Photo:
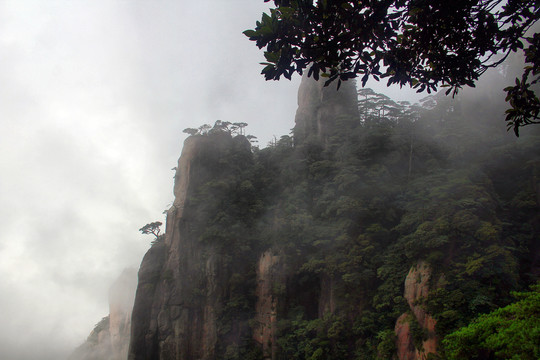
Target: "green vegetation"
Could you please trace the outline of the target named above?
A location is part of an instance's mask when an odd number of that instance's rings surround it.
[[[217,309],[220,354],[228,359],[263,358],[249,336],[255,309],[256,263],[261,253],[269,248],[280,255],[288,270],[287,280],[271,284],[277,299],[279,359],[390,359],[395,353],[395,326],[397,317],[411,311],[403,296],[404,280],[410,268],[424,260],[433,268],[428,296],[421,305],[437,321],[436,330],[448,355],[458,359],[464,346],[485,346],[458,342],[494,316],[501,317],[524,302],[494,313],[457,332],[480,315],[505,306],[511,301],[511,291],[524,289],[538,278],[529,255],[539,250],[536,241],[540,234],[536,182],[538,178],[540,159],[537,151],[540,135],[532,133],[517,140],[492,128],[490,121],[500,108],[494,106],[478,114],[478,105],[467,98],[452,102],[442,95],[431,96],[422,106],[397,103],[379,94],[362,89],[359,104],[360,118],[341,115],[326,120],[329,125],[324,133],[306,129],[315,128],[317,124],[297,124],[292,136],[284,136],[265,149],[253,148],[246,136],[222,128],[192,135],[209,139],[207,147],[201,149],[192,176],[199,180],[186,202],[184,223],[186,234],[208,248],[207,260],[219,253],[222,306]],[[414,316],[410,314],[414,345],[420,348],[426,335]],[[198,303],[205,295],[204,279],[190,279],[194,284],[193,302]],[[538,312],[529,317],[523,321],[538,321]],[[528,302],[538,301],[538,296],[529,295]]]
[[[486,359],[490,358],[499,359],[534,360],[540,358],[540,283],[532,287],[532,291],[526,292],[512,293],[517,301],[490,313],[482,315],[475,319],[468,325],[448,335],[443,341],[446,359],[450,360],[475,359]]]
[[[203,135],[207,135],[219,133],[225,133],[229,134],[233,136],[240,135],[245,135],[245,131],[244,129],[248,124],[244,122],[238,122],[232,123],[227,121],[217,120],[212,127],[210,124],[204,124],[197,128],[187,128],[182,131],[190,136]],[[257,143],[257,138],[252,135],[247,135],[246,138],[253,144]]]

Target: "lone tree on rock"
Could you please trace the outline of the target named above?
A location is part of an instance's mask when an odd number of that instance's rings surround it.
[[[153,222],[146,225],[139,229],[142,233],[143,234],[153,234],[158,240],[160,233],[160,227],[162,223],[158,221],[157,222]]]

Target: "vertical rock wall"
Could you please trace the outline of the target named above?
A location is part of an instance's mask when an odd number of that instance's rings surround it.
[[[161,276],[161,272],[165,258],[166,252],[165,244],[162,242],[158,242],[150,248],[143,258],[138,274],[138,283],[135,301],[132,314],[131,338],[129,348],[129,359],[154,359],[157,352],[157,345],[156,341],[157,333],[157,315],[153,305],[156,294],[156,290],[157,284]]]
[[[359,121],[357,94],[355,80],[343,81],[338,91],[336,81],[324,88],[324,80],[316,81],[304,75],[302,79],[298,94],[298,107],[295,118],[294,139],[296,144],[304,142],[310,135],[314,135],[319,139],[326,143],[334,125],[339,117],[348,117],[355,121]]]
[[[255,325],[253,331],[253,338],[261,347],[264,359],[275,359],[277,356],[277,345],[276,341],[277,331],[278,310],[280,298],[284,295],[286,280],[286,272],[285,267],[279,255],[274,255],[271,249],[262,254],[259,260],[257,270],[257,284],[256,293],[257,301],[255,311]]]
[[[437,338],[435,332],[436,320],[429,314],[425,310],[421,302],[427,298],[429,290],[429,282],[431,275],[431,268],[427,263],[420,261],[417,265],[411,268],[405,280],[404,296],[410,308],[410,313],[404,313],[398,319],[395,326],[397,355],[399,360],[416,360],[425,359],[431,353],[437,353]],[[420,348],[415,348],[411,325],[412,322],[417,322],[419,326],[427,336]]]
[[[324,87],[324,79],[317,81],[304,75],[298,92],[298,107],[295,118],[294,139],[295,144],[299,145],[307,141],[318,141],[326,148],[328,141],[335,128],[341,121],[351,128],[359,123],[358,101],[356,82],[352,80],[342,82],[338,90],[336,81]],[[322,318],[326,314],[336,312],[335,285],[335,279],[326,274],[321,274],[320,281],[320,295],[318,301],[318,316]]]
[[[165,238],[163,242],[154,246],[145,256],[139,274],[139,285],[133,313],[132,339],[129,354],[129,360],[150,359],[170,360],[215,359],[217,350],[219,323],[218,315],[223,305],[223,299],[227,289],[226,284],[230,274],[222,254],[217,250],[212,242],[202,242],[193,234],[192,223],[187,215],[190,197],[202,185],[221,176],[218,169],[221,158],[225,156],[230,148],[238,145],[238,140],[233,138],[227,133],[218,133],[205,136],[194,136],[186,139],[177,168],[174,188],[175,200],[167,215]],[[216,193],[215,198],[217,202],[222,194]],[[249,142],[243,151],[249,152]]]
[[[202,243],[192,235],[194,225],[190,218],[190,197],[203,184],[211,180],[216,180],[224,175],[217,172],[221,159],[236,142],[227,132],[189,137],[185,142],[175,175],[174,202],[167,214],[165,238],[163,243],[156,244],[144,258],[139,273],[139,285],[132,318],[132,339],[129,352],[129,360],[149,359],[174,360],[215,359],[217,350],[224,351],[223,346],[237,344],[246,326],[233,322],[227,339],[220,339],[220,316],[228,291],[227,284],[231,270],[223,254],[210,242]],[[295,140],[301,141],[312,135],[325,142],[329,136],[332,122],[338,117],[349,117],[356,121],[358,117],[355,82],[344,82],[338,92],[334,86],[323,88],[323,82],[316,82],[311,79],[303,79],[299,94],[299,106],[296,118]],[[276,256],[266,252],[260,258],[257,276],[257,302],[253,309],[256,323],[252,337],[261,346],[266,358],[275,358],[277,349],[275,344],[278,298],[273,292],[281,286],[285,292],[286,282],[281,272],[284,266]],[[323,313],[334,311],[332,283],[327,281],[320,286],[324,289],[321,299]],[[244,150],[250,153],[249,142]],[[216,193],[216,202],[220,195]]]

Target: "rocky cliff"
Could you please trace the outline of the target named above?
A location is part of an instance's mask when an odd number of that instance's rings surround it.
[[[252,169],[252,155],[249,142],[242,136],[232,137],[228,132],[212,131],[208,134],[192,136],[185,141],[175,174],[174,203],[167,213],[165,238],[151,248],[143,259],[139,273],[139,283],[134,307],[129,360],[148,359],[175,360],[210,359],[239,356],[239,352],[248,351],[268,359],[277,359],[277,327],[278,313],[286,308],[290,293],[302,291],[286,274],[287,263],[278,250],[271,250],[257,244],[246,254],[224,246],[223,233],[206,236],[205,229],[198,228],[208,225],[214,215],[203,198],[216,203],[227,202],[232,191],[249,191],[249,173]],[[353,116],[357,113],[354,83],[345,83],[338,96],[335,88],[323,88],[321,84],[304,78],[299,91],[299,107],[295,123],[305,137],[314,136],[324,141],[330,135],[329,124],[341,116]],[[331,278],[325,276],[315,282],[319,298],[314,303],[308,294],[303,300],[322,315],[334,310]],[[242,287],[253,293],[254,297],[236,293],[237,281],[243,281]],[[241,313],[233,306],[236,301],[244,301]],[[228,315],[231,310],[234,316],[224,321]]]
[[[305,78],[300,86],[293,139],[285,137],[263,150],[252,149],[245,136],[236,135],[223,124],[186,139],[175,174],[174,203],[167,213],[165,235],[153,244],[142,261],[132,319],[128,360],[172,360],[383,359],[422,360],[440,351],[442,338],[479,314],[490,311],[504,303],[512,289],[537,277],[526,253],[535,254],[534,234],[538,234],[537,193],[529,191],[530,175],[514,161],[509,165],[485,162],[488,151],[511,152],[510,158],[525,162],[535,157],[524,147],[507,150],[505,141],[494,142],[491,149],[475,152],[476,146],[443,148],[433,141],[434,137],[450,143],[456,131],[469,124],[452,104],[435,116],[432,107],[421,114],[385,99],[384,105],[393,107],[391,119],[380,115],[360,122],[354,82],[343,83],[340,91]],[[517,171],[523,190],[515,190],[512,174]],[[466,162],[453,152],[470,154]]]
[[[232,259],[223,251],[220,233],[206,236],[199,227],[215,214],[205,206],[213,206],[206,197],[217,203],[225,200],[231,193],[227,190],[237,185],[239,178],[227,164],[236,156],[240,158],[236,164],[238,172],[248,166],[251,155],[250,144],[243,136],[233,137],[227,133],[215,133],[202,136],[194,136],[187,139],[177,166],[174,189],[175,200],[167,215],[166,231],[164,240],[154,245],[143,259],[139,273],[139,284],[133,314],[132,338],[128,359],[215,359],[217,351],[235,351],[231,347],[238,343],[245,334],[246,322],[242,319],[234,319],[226,325],[230,328],[226,337],[218,337],[223,331],[222,318],[225,306],[230,297],[231,285],[237,265],[230,262],[243,259]]]
[[[262,254],[259,260],[257,270],[256,304],[253,331],[253,338],[262,349],[263,359],[276,359],[278,349],[276,336],[278,331],[278,311],[280,304],[279,302],[284,300],[283,295],[283,291],[287,280],[286,276],[287,272],[280,255],[274,254],[270,249]]]
[[[95,327],[88,337],[87,341],[74,351],[74,353],[70,356],[69,360],[123,360],[127,358],[128,349],[130,338],[131,315],[137,283],[136,269],[125,269],[109,289],[109,315],[102,319]]]
[[[397,355],[399,360],[408,360],[425,359],[430,354],[435,354],[437,351],[437,337],[435,332],[436,320],[427,312],[423,303],[427,299],[430,289],[431,268],[425,261],[420,261],[417,265],[411,268],[405,280],[404,292],[404,296],[409,307],[409,311],[401,315],[396,322],[395,328]],[[414,333],[413,328],[417,329],[416,334]]]
[[[306,140],[310,135],[319,138],[327,145],[329,137],[333,132],[333,128],[338,122],[340,118],[352,118],[354,122],[359,119],[357,101],[356,84],[354,80],[346,81],[342,83],[338,91],[335,82],[326,87],[324,85],[324,80],[316,81],[304,75],[298,93],[298,107],[295,118],[294,139],[297,144]]]

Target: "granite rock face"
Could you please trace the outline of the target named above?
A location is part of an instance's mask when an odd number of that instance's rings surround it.
[[[129,354],[129,360],[147,359],[176,360],[205,359],[214,359],[221,340],[225,343],[233,343],[232,339],[218,339],[219,323],[217,316],[221,311],[228,288],[230,273],[229,265],[212,241],[201,242],[196,236],[192,235],[192,223],[186,215],[190,197],[204,184],[220,177],[219,165],[232,147],[237,151],[250,153],[250,145],[244,137],[233,138],[227,133],[218,133],[206,136],[193,136],[186,140],[177,166],[174,189],[175,200],[167,215],[166,231],[164,240],[155,244],[144,257],[139,274],[139,281],[133,314],[132,338]],[[217,202],[224,194],[217,192],[214,196]]]
[[[295,118],[295,126],[294,131],[296,144],[303,142],[311,136],[315,136],[323,141],[323,143],[327,143],[328,139],[332,132],[332,127],[340,121],[345,119],[354,121],[358,121],[359,117],[356,85],[355,80],[343,81],[338,91],[336,82],[324,87],[324,80],[316,81],[304,75],[298,93],[298,107]]]
[[[138,283],[136,295],[136,300],[133,307],[132,318],[131,337],[129,349],[131,359],[131,353],[137,353],[140,359],[151,359],[155,350],[156,324],[155,313],[153,309],[154,298],[156,294],[156,285],[159,280],[166,253],[166,249],[163,242],[159,242],[150,248],[143,258],[138,274]]]
[[[253,338],[262,348],[264,359],[275,359],[277,355],[277,345],[276,340],[279,303],[283,295],[283,288],[276,289],[276,284],[284,286],[286,283],[286,270],[280,255],[274,254],[270,249],[262,254],[259,260],[257,270],[257,284],[256,293],[257,301],[255,311],[255,324],[253,334]]]
[[[242,136],[233,137],[227,132],[212,132],[206,135],[195,135],[186,139],[176,170],[174,190],[175,201],[167,213],[165,237],[151,248],[144,258],[139,273],[139,281],[132,319],[132,332],[129,354],[129,360],[147,360],[151,359],[170,360],[215,359],[227,352],[232,354],[241,342],[250,337],[260,349],[265,359],[275,359],[277,355],[276,333],[278,313],[285,303],[284,299],[303,290],[289,285],[285,270],[287,266],[276,251],[263,249],[255,256],[252,279],[246,279],[254,284],[252,291],[255,295],[245,317],[241,319],[233,319],[227,323],[228,331],[223,333],[221,318],[231,296],[234,272],[232,263],[246,261],[246,259],[230,259],[213,240],[203,242],[195,236],[193,227],[199,220],[194,213],[198,211],[192,200],[204,184],[220,181],[227,176],[219,169],[233,149],[235,154],[251,154],[250,143]],[[338,93],[334,87],[323,88],[323,82],[315,82],[311,79],[303,79],[299,94],[299,106],[296,119],[295,139],[302,140],[314,136],[324,141],[331,133],[331,123],[340,117],[354,118],[358,114],[354,82],[344,83]],[[323,314],[334,311],[333,284],[331,277],[322,277],[317,287],[321,288],[319,299],[313,304],[315,317],[318,311]],[[218,191],[212,196],[212,201],[220,202],[224,195]],[[311,297],[304,302],[314,302]]]
[[[426,311],[422,305],[422,300],[426,299],[430,290],[429,283],[432,272],[431,268],[427,263],[420,261],[417,265],[411,268],[405,280],[404,298],[406,299],[410,309],[410,313],[404,313],[398,319],[395,326],[397,354],[399,360],[416,360],[425,359],[429,353],[437,353],[437,337],[435,332],[436,320],[429,314]],[[416,348],[413,342],[413,337],[411,327],[411,322],[416,322],[427,336],[420,348]]]

